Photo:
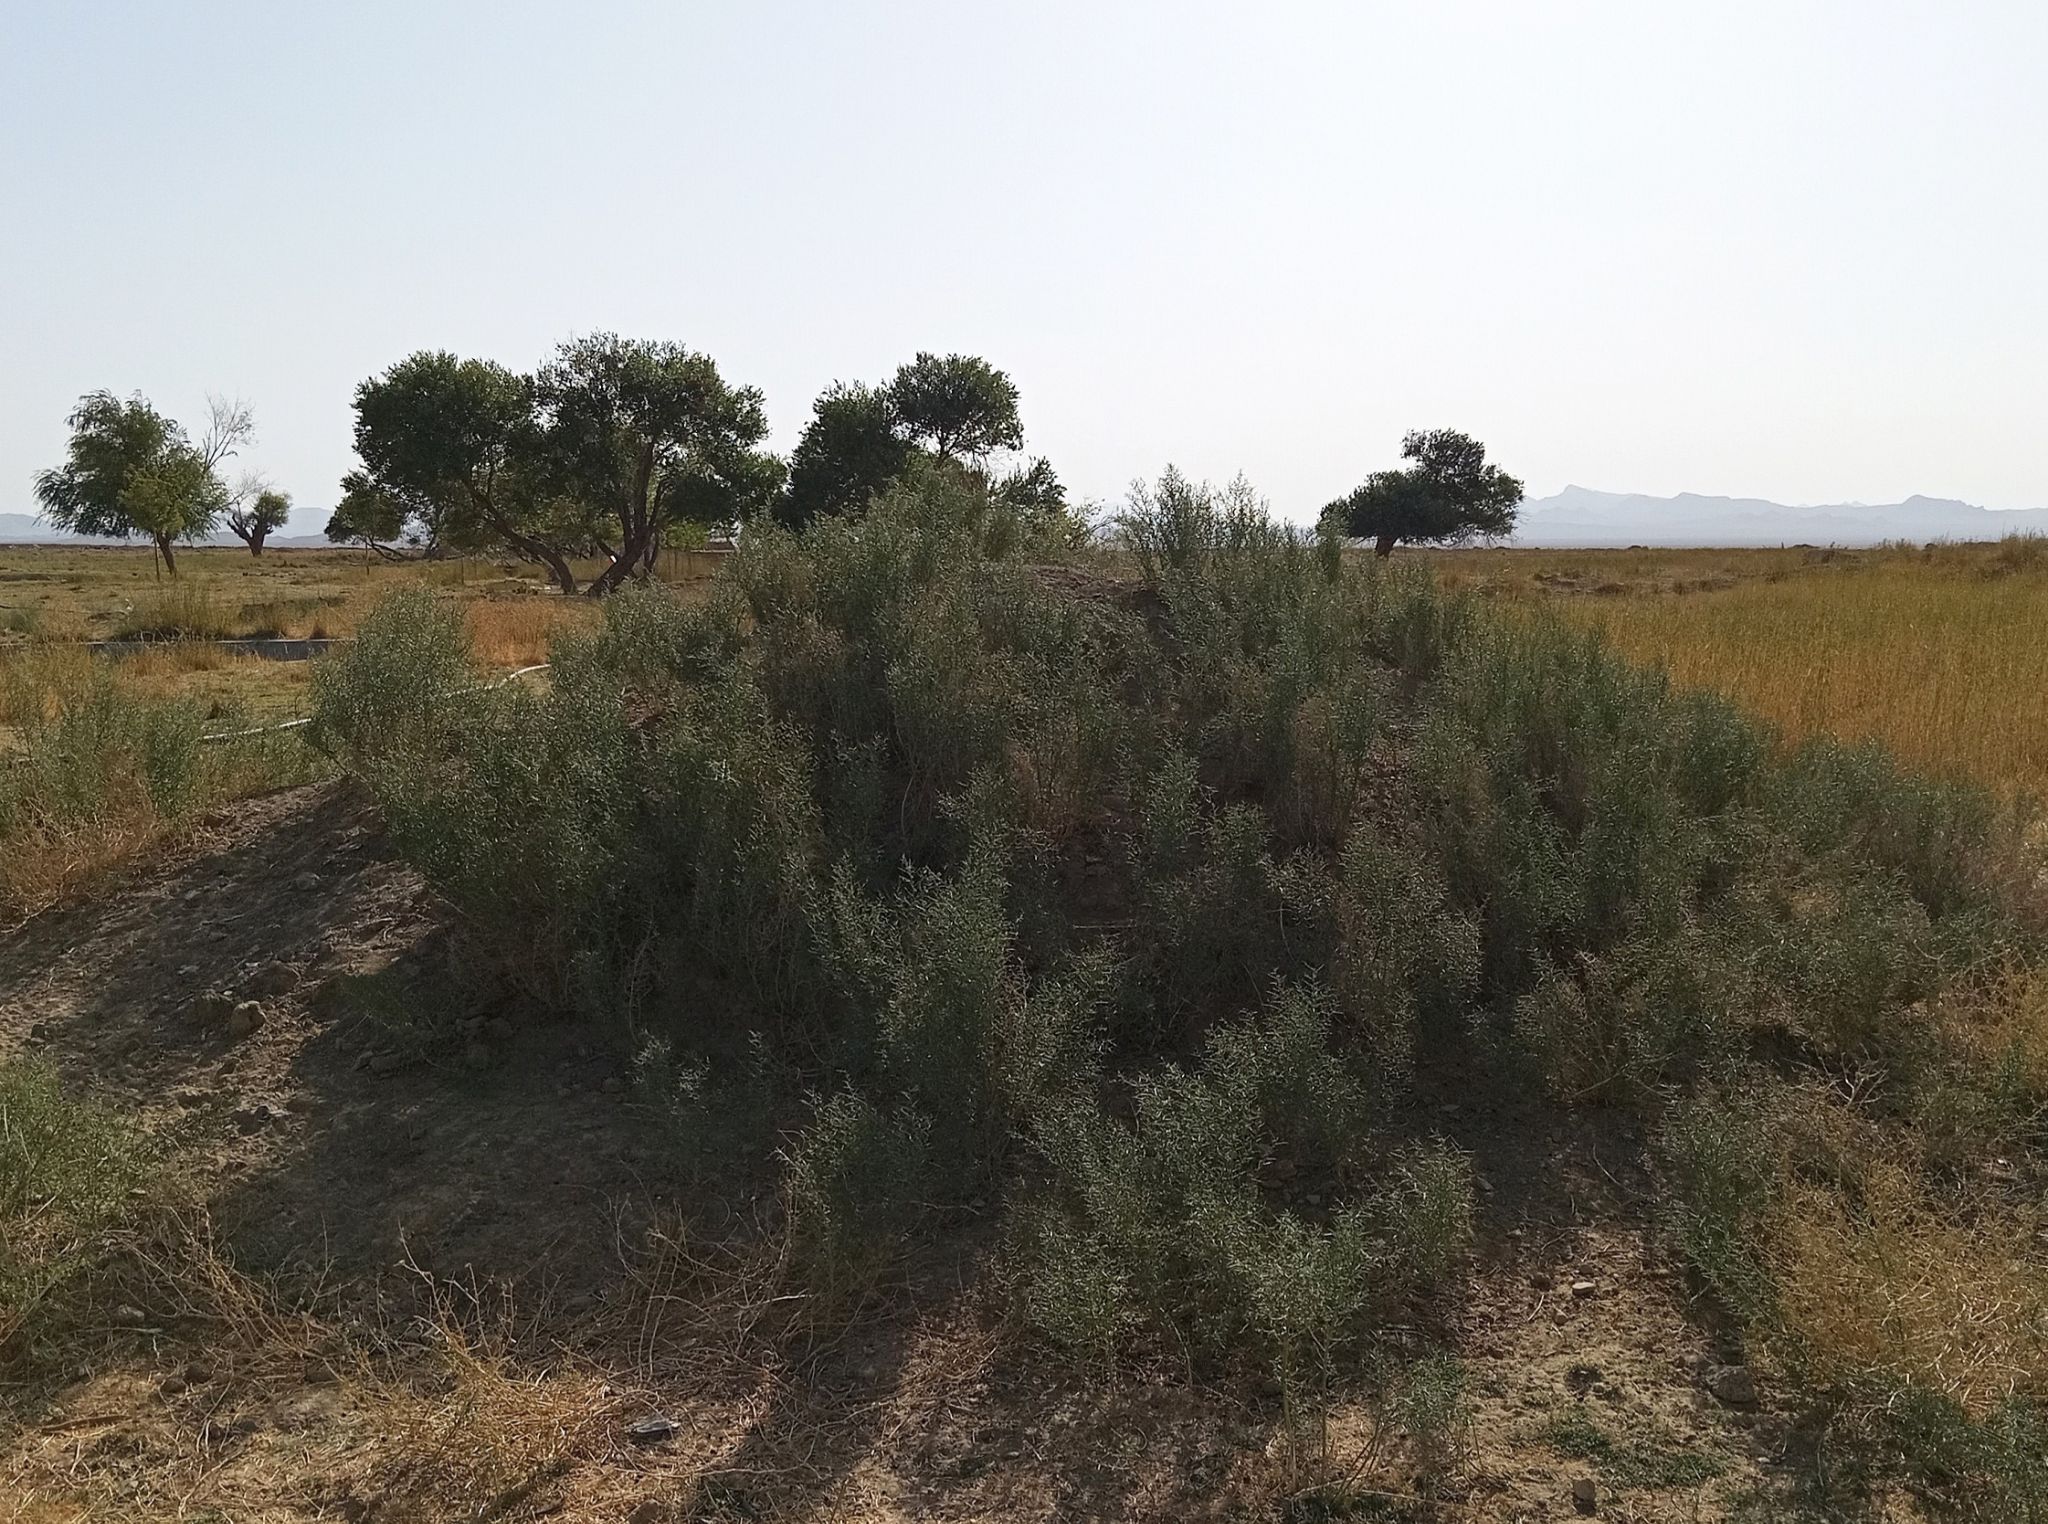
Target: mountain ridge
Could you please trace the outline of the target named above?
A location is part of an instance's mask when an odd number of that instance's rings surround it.
[[[2011,534],[2048,534],[2048,509],[1992,510],[1955,499],[1915,494],[1898,502],[1785,505],[1765,499],[1691,493],[1668,496],[1606,492],[1573,484],[1546,498],[1524,500],[1516,533],[1508,543],[1533,548],[1601,548],[1637,545],[1659,548],[1699,548],[1812,544],[1867,546],[1898,540],[1996,540]]]

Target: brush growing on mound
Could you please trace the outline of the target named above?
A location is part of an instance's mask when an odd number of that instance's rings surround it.
[[[791,1259],[820,1286],[857,1293],[904,1244],[998,1215],[1018,1310],[1040,1334],[1092,1360],[1169,1349],[1203,1380],[1252,1375],[1309,1398],[1443,1338],[1474,1228],[1473,1163],[1438,1139],[1430,1110],[1445,1083],[1500,1100],[1639,1111],[1667,1191],[1672,1244],[1703,1288],[1832,1413],[1961,1508],[2026,1506],[2038,1390],[2014,1341],[2048,1309],[2038,1268],[1998,1217],[2036,1181],[2043,1078],[2018,1001],[2039,958],[2041,867],[1987,796],[1905,774],[1875,748],[1785,746],[1718,698],[1681,693],[1555,620],[1498,617],[1398,565],[1368,565],[1271,520],[1247,488],[1214,492],[1169,473],[1118,521],[1115,550],[1043,566],[1035,527],[970,482],[927,472],[889,490],[864,519],[751,532],[707,603],[627,588],[594,633],[561,636],[548,689],[465,692],[463,628],[422,593],[395,597],[318,676],[316,735],[375,791],[398,843],[450,900],[509,991],[619,1027],[692,1137],[779,1154]],[[1953,1383],[1916,1338],[1885,1362],[1820,1311],[1813,1276],[1834,1276],[1867,1306],[1886,1299],[1875,1231],[1997,1254],[2006,1291],[2035,1299]],[[1993,1152],[2012,1172],[1989,1194],[1944,1186]],[[1912,1316],[1969,1322],[1925,1287]]]

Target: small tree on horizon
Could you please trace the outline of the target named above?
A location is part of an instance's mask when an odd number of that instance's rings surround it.
[[[261,556],[267,538],[288,521],[292,502],[288,494],[256,482],[244,484],[225,516],[226,527],[247,545],[253,556]]]
[[[251,436],[248,409],[211,399],[215,417],[201,446],[195,448],[176,421],[166,418],[138,393],[124,400],[103,389],[83,397],[66,421],[72,432],[65,465],[37,473],[34,489],[44,520],[66,532],[109,538],[147,537],[166,571],[176,577],[175,547],[209,534],[230,506],[230,495],[215,468]]]
[[[1456,430],[1412,431],[1403,438],[1402,453],[1411,466],[1372,473],[1359,488],[1326,506],[1323,519],[1346,538],[1373,541],[1376,555],[1385,558],[1400,541],[1449,545],[1477,538],[1498,538],[1512,533],[1524,491],[1522,481],[1486,461],[1484,444]]]

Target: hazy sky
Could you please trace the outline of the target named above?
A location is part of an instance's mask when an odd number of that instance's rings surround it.
[[[6,3],[0,40],[0,510],[31,510],[30,475],[62,456],[64,413],[86,389],[138,390],[188,420],[214,389],[255,406],[259,465],[319,524],[348,465],[352,386],[416,348],[443,347],[531,367],[560,338],[597,329],[686,341],[766,393],[776,445],[787,448],[827,382],[881,377],[919,348],[983,353],[1020,382],[1028,438],[1081,493],[1106,499],[1169,462],[1217,479],[1243,471],[1285,512],[1304,515],[1392,458],[1407,427],[1466,428],[1541,495],[1571,481],[1612,490],[1754,494],[1793,502],[1951,495],[2002,507],[2048,505],[2048,4],[2014,3],[1372,3],[524,4]]]

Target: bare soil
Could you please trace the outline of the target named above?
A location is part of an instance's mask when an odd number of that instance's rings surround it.
[[[1717,1342],[1658,1243],[1640,1140],[1613,1117],[1545,1111],[1506,1114],[1446,1082],[1431,1124],[1471,1153],[1482,1190],[1480,1253],[1444,1330],[1467,1368],[1468,1416],[1439,1466],[1359,1395],[1338,1395],[1324,1425],[1286,1415],[1277,1394],[1191,1377],[1166,1353],[1109,1371],[1075,1370],[1005,1321],[998,1236],[973,1233],[900,1269],[861,1304],[807,1307],[774,1275],[772,1186],[739,1180],[693,1189],[627,1084],[624,1044],[614,1035],[482,1002],[434,896],[390,852],[374,815],[342,789],[324,784],[251,801],[208,823],[169,863],[0,935],[0,1057],[38,1053],[80,1088],[141,1119],[188,1202],[186,1260],[137,1246],[136,1305],[83,1339],[60,1378],[11,1371],[0,1439],[0,1519],[931,1519],[1558,1519],[1587,1513],[1572,1484],[1593,1478],[1598,1517],[1641,1520],[1797,1517],[1785,1500],[1809,1467],[1787,1402],[1757,1366],[1758,1403],[1731,1406],[1708,1388],[1744,1351]],[[239,1038],[201,1015],[213,990],[262,1000],[263,1025]],[[394,988],[446,1007],[420,1026],[380,1019],[363,991]],[[630,1426],[658,1414],[677,1432],[641,1445]]]

